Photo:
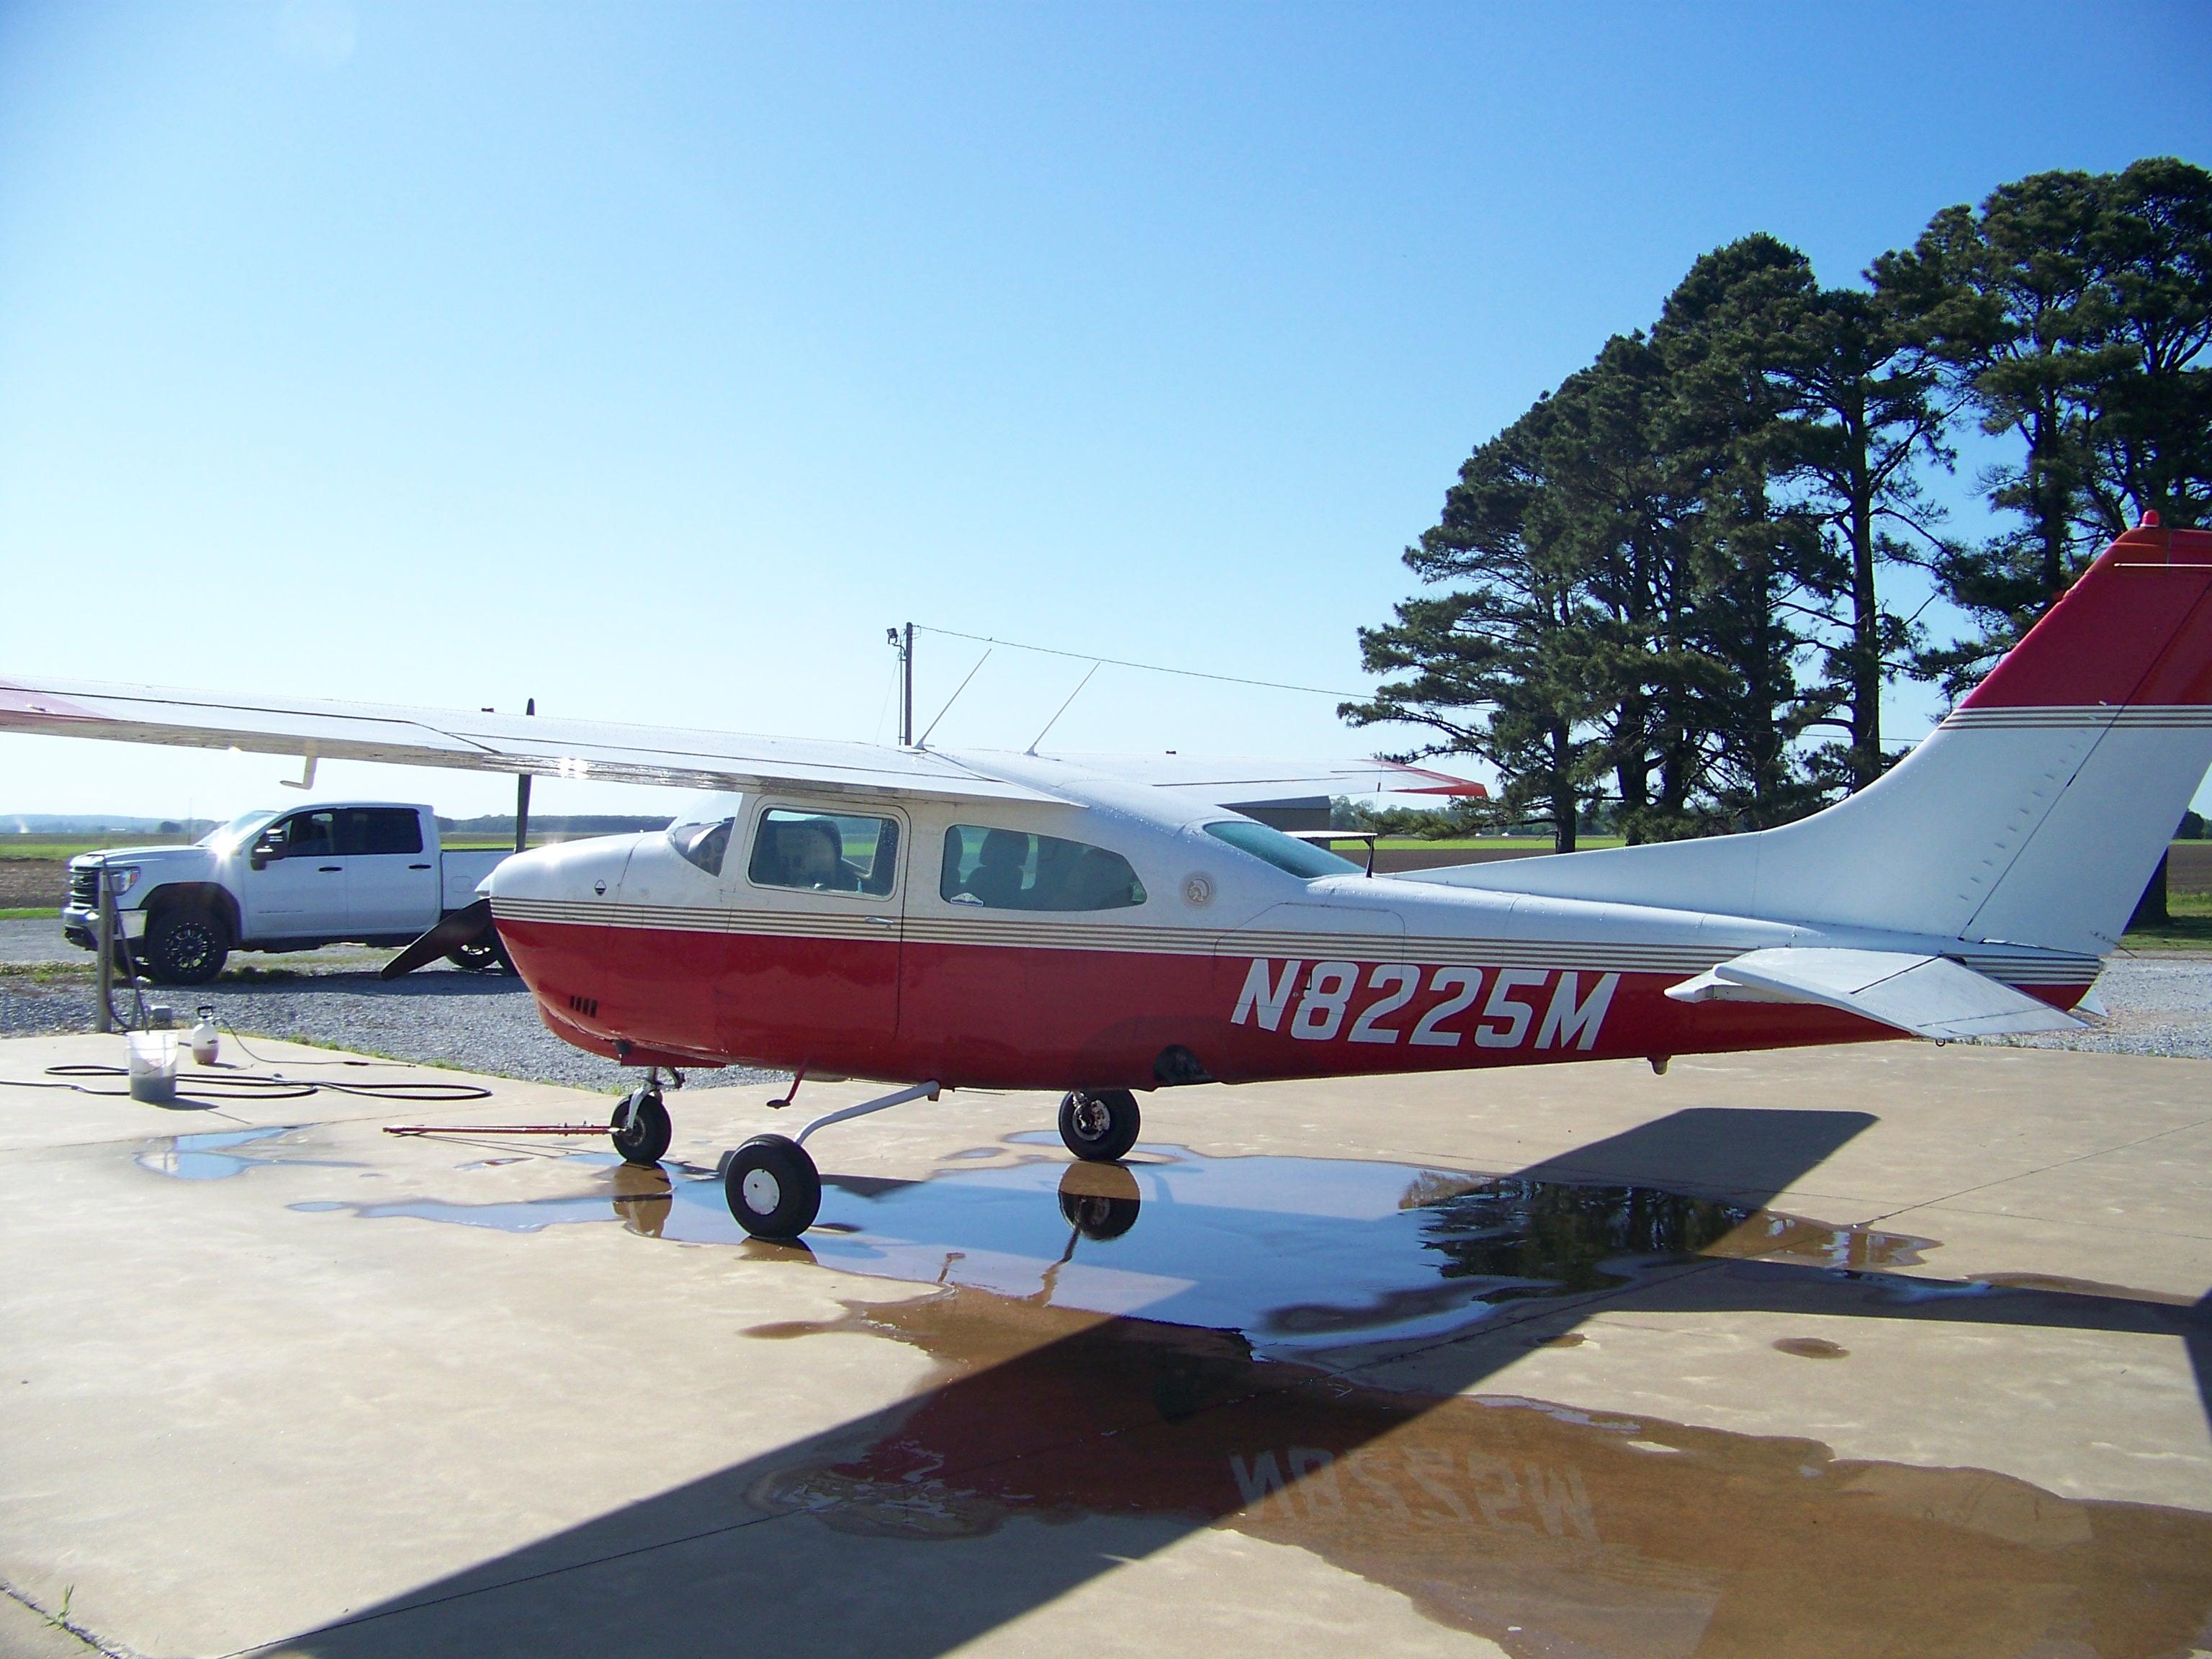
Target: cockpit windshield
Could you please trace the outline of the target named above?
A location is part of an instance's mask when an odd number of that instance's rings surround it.
[[[243,813],[202,837],[197,845],[212,848],[225,848],[243,842],[279,815],[275,809],[256,809]]]
[[[686,802],[665,831],[672,846],[685,860],[709,875],[720,876],[742,799],[738,794],[715,792],[697,796]]]
[[[1297,839],[1254,820],[1230,820],[1205,824],[1206,833],[1297,878],[1307,879],[1362,873],[1360,866],[1328,850]]]

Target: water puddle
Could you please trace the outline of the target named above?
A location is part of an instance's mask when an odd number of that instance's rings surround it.
[[[1509,1397],[1409,1395],[1294,1360],[1261,1364],[1237,1334],[1093,1316],[952,1289],[771,1334],[869,1334],[919,1348],[942,1367],[937,1387],[824,1452],[749,1475],[744,1500],[764,1513],[805,1513],[840,1533],[924,1542],[978,1536],[1019,1518],[1170,1517],[1297,1547],[1405,1595],[1437,1622],[1487,1638],[1519,1659],[1559,1656],[2181,1654],[2201,1644],[2212,1608],[2212,1516],[2146,1505],[2069,1499],[1996,1473],[1841,1460],[1814,1439],[1731,1434],[1632,1414],[1581,1413]],[[1462,1385],[1480,1381],[1483,1361],[1468,1355]]]
[[[277,1145],[282,1137],[295,1133],[304,1126],[276,1125],[229,1131],[180,1135],[151,1146],[136,1155],[138,1166],[157,1174],[188,1181],[217,1180],[240,1175],[252,1169],[276,1164],[320,1167],[353,1167],[341,1161],[309,1159],[283,1155],[288,1150]]]
[[[805,1243],[815,1261],[844,1271],[927,1285],[955,1285],[1043,1304],[1244,1334],[1265,1352],[1299,1351],[1437,1335],[1528,1300],[1614,1289],[1705,1255],[1853,1270],[1917,1264],[1931,1241],[1646,1188],[1488,1176],[1395,1164],[1278,1157],[1209,1158],[1175,1146],[1152,1146],[1128,1166],[1076,1164],[1023,1150],[1013,1162],[985,1167],[964,1154],[922,1182],[825,1176],[822,1216]],[[556,1226],[616,1221],[640,1235],[688,1243],[747,1243],[712,1172],[683,1165],[642,1170],[598,1152],[559,1160],[578,1172],[575,1191],[493,1203],[420,1199],[346,1206],[365,1219],[409,1218],[526,1233]]]

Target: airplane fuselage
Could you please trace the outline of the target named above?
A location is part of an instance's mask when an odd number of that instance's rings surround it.
[[[1012,1088],[1121,1088],[1695,1054],[1894,1036],[1896,1030],[1850,1013],[1797,1003],[1676,1000],[1666,990],[1753,949],[1826,946],[1945,953],[2062,1008],[2078,1001],[2099,970],[2096,957],[1723,915],[1450,888],[1357,872],[1300,875],[1209,832],[1237,815],[1037,765],[1037,774],[1066,804],[956,804],[848,793],[726,795],[696,808],[670,831],[546,848],[506,861],[489,889],[499,932],[552,1029],[578,1046],[635,1064],[745,1064],[826,1074]],[[1113,854],[1136,878],[1108,908],[1078,908],[1083,896],[1043,892],[1045,853],[1031,852],[1028,891],[994,892],[964,858],[990,833]],[[793,885],[763,863],[763,838],[810,815],[850,827],[872,820],[889,869],[872,871],[871,890]],[[716,868],[680,850],[727,820]]]

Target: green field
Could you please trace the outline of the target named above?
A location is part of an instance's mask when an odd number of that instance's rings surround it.
[[[1550,836],[1494,836],[1430,839],[1419,836],[1388,836],[1377,839],[1377,848],[1394,850],[1516,850],[1551,851],[1554,846]],[[1626,843],[1618,836],[1584,836],[1578,841],[1578,850],[1620,847]],[[1340,838],[1349,846],[1353,832],[1346,832]]]
[[[2212,951],[2212,890],[2195,890],[2191,875],[2178,866],[2169,887],[2169,922],[2128,933],[2123,943],[2130,950]],[[1407,836],[1388,836],[1377,842],[1382,848],[1413,851],[1546,851],[1552,846],[1549,837],[1480,836],[1432,840]],[[0,860],[62,862],[79,854],[117,844],[118,837],[44,838],[0,836]],[[52,920],[59,912],[52,906],[0,907],[0,921]],[[443,844],[457,850],[495,850],[509,844],[498,837],[462,835]],[[1581,843],[1585,849],[1623,845],[1618,837],[1589,837]],[[2200,857],[2206,843],[2181,842],[2176,846]],[[1340,844],[1356,857],[1358,848],[1346,840]]]

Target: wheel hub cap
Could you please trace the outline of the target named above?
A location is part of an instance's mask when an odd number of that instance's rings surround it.
[[[767,1170],[755,1169],[745,1173],[740,1183],[741,1194],[748,1208],[756,1214],[765,1215],[773,1212],[780,1202],[781,1188],[777,1179]]]

